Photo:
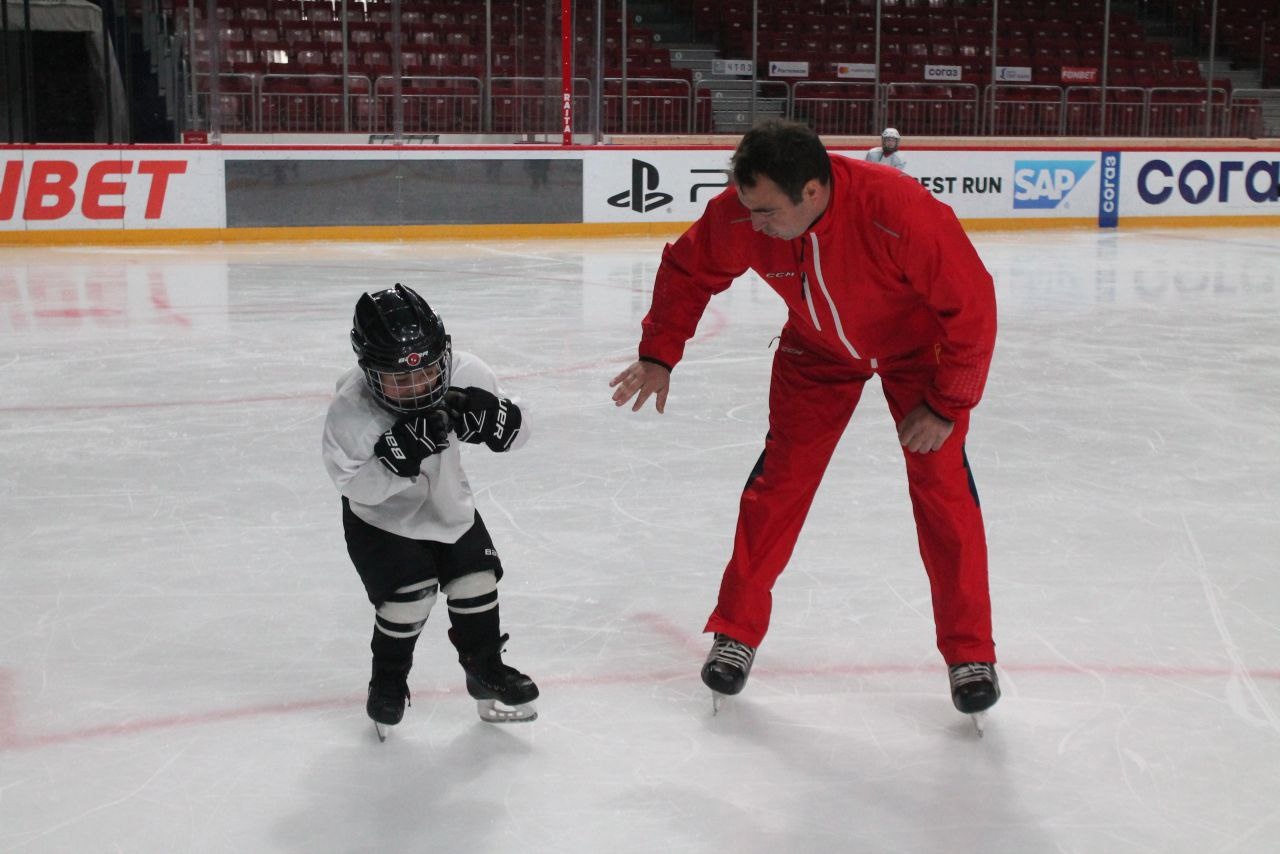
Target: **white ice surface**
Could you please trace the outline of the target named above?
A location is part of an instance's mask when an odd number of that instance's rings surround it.
[[[780,300],[752,277],[715,299],[674,379],[666,416],[615,409],[606,381],[632,357],[662,241],[283,245],[178,249],[45,249],[0,251],[0,852],[783,852],[1160,852],[1276,852],[1280,840],[1280,232],[1264,230],[974,235],[998,286],[1001,332],[985,400],[976,412],[967,448],[986,513],[1003,696],[980,739],[949,703],[892,425],[878,388],[870,387],[825,480],[791,565],[775,589],[774,623],[746,692],[715,716],[697,673],[708,642],[701,634],[730,547],[739,491],[761,448],[771,341],[784,317]],[[336,495],[319,462],[319,430],[334,379],[353,362],[346,336],[356,296],[398,281],[418,286],[444,317],[457,347],[480,353],[529,409],[535,439],[511,456],[470,450],[466,464],[508,572],[500,590],[509,659],[543,688],[536,723],[501,728],[478,721],[445,636],[447,615],[439,602],[419,646],[411,710],[383,745],[363,713],[371,611],[344,551]]]

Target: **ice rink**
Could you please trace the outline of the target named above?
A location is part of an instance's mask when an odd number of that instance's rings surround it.
[[[771,342],[785,317],[781,301],[752,275],[715,299],[674,378],[666,415],[614,408],[606,382],[632,358],[663,240],[277,245],[147,249],[6,249],[0,255],[0,848],[12,852],[756,852],[1192,853],[1276,851],[1280,832],[1280,232],[1261,229],[974,234],[998,287],[1001,332],[985,398],[975,415],[967,448],[985,511],[1003,695],[981,740],[950,704],[891,419],[873,383],[831,465],[793,560],[775,590],[774,621],[746,691],[716,715],[697,674],[709,642],[701,633],[731,544],[738,494],[762,447]],[[320,430],[334,380],[355,361],[346,338],[356,297],[399,281],[417,287],[443,316],[456,348],[481,354],[530,413],[531,443],[509,456],[469,448],[465,463],[508,573],[500,588],[508,660],[540,683],[539,721],[501,727],[480,722],[464,689],[439,601],[419,645],[406,720],[380,745],[363,710],[372,613],[343,547],[337,495],[320,464]]]

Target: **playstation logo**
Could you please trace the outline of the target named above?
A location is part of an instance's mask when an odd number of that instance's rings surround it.
[[[644,213],[673,202],[673,195],[656,191],[659,180],[658,170],[653,165],[633,158],[631,188],[608,198],[608,204],[617,207],[629,207],[637,213]]]

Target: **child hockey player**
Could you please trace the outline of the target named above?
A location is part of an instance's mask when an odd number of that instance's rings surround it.
[[[906,160],[899,150],[901,143],[901,134],[894,128],[890,127],[883,130],[881,137],[882,146],[872,147],[866,154],[864,159],[870,162],[882,163],[893,167],[901,171],[905,171]]]
[[[520,407],[500,394],[493,370],[476,356],[453,349],[441,319],[415,291],[398,283],[392,288],[362,295],[356,304],[350,338],[359,365],[341,376],[326,418],[322,443],[325,466],[340,493],[347,550],[376,612],[372,641],[372,674],[368,689],[367,712],[384,741],[387,727],[400,723],[410,694],[407,683],[415,645],[440,590],[445,593],[451,627],[449,633],[482,719],[491,722],[529,721],[537,717],[531,704],[539,692],[533,680],[501,661],[507,635],[500,633],[497,584],[504,572],[461,465],[460,443],[483,444],[496,453],[520,448],[529,435]]]

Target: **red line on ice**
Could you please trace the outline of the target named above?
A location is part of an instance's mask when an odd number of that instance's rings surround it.
[[[356,711],[365,700],[362,694],[285,702],[153,718],[144,718],[54,733],[23,735],[17,731],[15,695],[11,671],[0,670],[0,753],[62,745],[86,740],[322,710]],[[683,664],[683,658],[700,659],[706,643],[660,614],[642,613],[631,616],[634,621],[642,624],[680,649],[682,663],[669,669],[627,674],[539,677],[537,681],[544,687],[583,687],[613,685],[642,685],[669,682],[687,682],[699,691],[696,664]],[[1176,667],[1114,664],[1078,666],[1064,664],[1002,663],[1001,668],[1012,673],[1044,673],[1086,677],[1095,674],[1176,678],[1228,678],[1237,672],[1227,667]],[[815,666],[760,666],[755,674],[770,677],[802,677],[823,675],[866,676],[881,674],[942,673],[941,662],[913,664],[834,664]],[[469,702],[461,688],[455,689],[414,689],[419,701],[454,697]],[[1280,680],[1280,669],[1249,670],[1247,675],[1255,679]]]

